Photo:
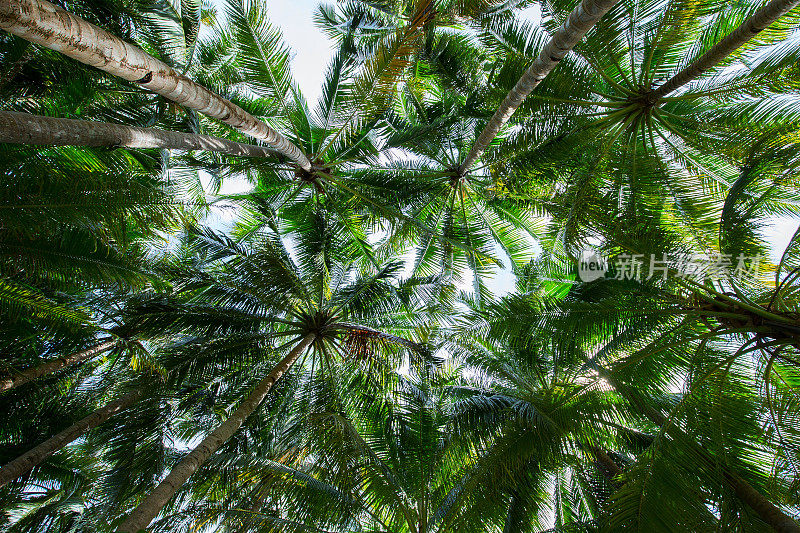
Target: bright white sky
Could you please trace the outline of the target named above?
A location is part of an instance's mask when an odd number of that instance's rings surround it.
[[[328,65],[333,53],[331,44],[327,37],[314,26],[313,19],[316,8],[320,2],[316,0],[267,0],[268,13],[272,22],[282,30],[285,42],[291,47],[294,53],[293,64],[293,73],[304,95],[312,108],[321,93],[321,87]]]

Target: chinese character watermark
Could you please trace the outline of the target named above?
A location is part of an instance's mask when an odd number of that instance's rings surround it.
[[[757,276],[762,259],[762,255],[748,256],[741,254],[735,257],[730,254],[662,254],[659,258],[655,253],[647,257],[643,254],[620,254],[610,261],[594,250],[582,250],[578,260],[578,277],[586,283],[606,276],[619,280],[633,280],[638,281],[656,279],[666,280],[668,276],[701,280],[711,279],[718,280],[734,278],[740,280],[751,279]]]

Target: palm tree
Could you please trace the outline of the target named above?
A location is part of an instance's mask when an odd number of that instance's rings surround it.
[[[620,334],[603,337],[604,327],[586,316],[587,306],[565,300],[566,315],[555,315],[555,307],[543,303],[532,293],[507,298],[480,317],[485,329],[514,346],[499,361],[487,360],[483,354],[475,358],[498,374],[498,384],[466,404],[476,413],[466,420],[489,420],[504,428],[510,415],[512,421],[536,412],[536,418],[564,435],[566,409],[551,411],[537,404],[524,408],[531,400],[532,389],[550,381],[561,390],[567,383],[566,398],[590,409],[610,409],[604,416],[602,410],[570,419],[576,425],[578,440],[571,445],[592,457],[599,443],[612,443],[620,472],[601,513],[592,518],[611,527],[670,528],[702,530],[716,526],[717,518],[708,514],[707,503],[726,510],[720,521],[753,520],[732,497],[747,504],[762,521],[777,531],[797,531],[797,526],[765,487],[754,488],[754,479],[763,484],[765,464],[748,462],[746,467],[730,464],[745,460],[758,461],[750,453],[765,444],[752,419],[760,409],[757,394],[747,393],[746,376],[730,362],[743,351],[726,349],[725,345],[697,339],[695,331],[672,336],[675,329],[669,317],[629,312],[624,322],[614,315]],[[552,360],[578,375],[563,383],[557,373],[528,369],[528,365]],[[682,367],[689,371],[685,395],[670,394],[665,390]],[[639,433],[648,434],[644,448],[629,449],[629,438],[643,444]],[[735,455],[719,456],[719,446],[737,446]],[[618,393],[629,405],[623,411],[611,398]],[[551,331],[558,322],[558,333],[547,339],[536,332]],[[728,392],[718,395],[721,378]],[[715,486],[727,487],[721,494],[710,488]],[[651,490],[659,492],[658,501],[649,496]],[[653,335],[653,331],[669,331],[666,336]],[[603,303],[603,312],[610,315],[608,303]],[[725,421],[715,418],[725,411]],[[694,424],[708,425],[704,431]],[[722,498],[711,504],[708,498]],[[611,386],[598,384],[600,378]],[[593,393],[601,396],[590,402]],[[541,435],[542,427],[532,430]],[[713,390],[717,396],[706,396]]]
[[[800,366],[800,233],[793,234],[783,255],[749,276],[732,275],[737,261],[771,252],[760,231],[776,217],[799,215],[796,1],[739,2],[651,0],[543,2],[541,23],[516,16],[529,2],[395,0],[343,3],[318,10],[318,22],[337,44],[318,105],[308,104],[291,73],[291,53],[259,0],[122,2],[88,1],[0,0],[0,42],[0,172],[0,410],[14,414],[0,425],[1,507],[12,531],[112,528],[369,531],[715,531],[720,529],[798,531],[798,389]],[[235,224],[201,223],[220,184],[244,177],[253,190],[216,197],[237,207]],[[584,249],[596,250],[616,267],[606,278],[577,282],[575,262]],[[510,265],[518,280],[516,293],[497,300],[488,281],[500,266]],[[624,262],[640,255],[647,268],[652,253],[666,275],[637,280]],[[708,258],[706,270],[689,277],[680,271],[687,257]],[[457,293],[466,272],[473,275],[473,294]],[[440,359],[419,358],[430,342]],[[161,377],[141,388],[140,373]]]
[[[562,26],[557,30],[534,62],[525,72],[495,112],[475,142],[472,148],[458,168],[460,174],[467,172],[495,138],[500,130],[523,101],[597,22],[618,2],[615,1],[586,0],[581,2],[570,15]]]
[[[665,83],[653,91],[652,97],[657,100],[664,97],[682,86],[699,77],[705,72],[723,61],[734,52],[745,44],[800,3],[796,1],[774,0],[763,6],[744,21],[731,33],[684,69],[677,73]]]
[[[0,136],[0,142],[30,145],[63,146],[94,146],[136,148],[158,148],[174,150],[205,150],[233,155],[243,155],[253,157],[269,157],[278,154],[276,150],[255,145],[239,143],[220,138],[175,132],[151,128],[141,128],[108,123],[70,119],[46,117],[21,113],[0,111],[0,125],[2,129]]]
[[[109,350],[115,347],[120,342],[116,339],[104,339],[100,343],[65,356],[41,364],[35,367],[29,368],[1,381],[0,382],[0,392],[14,388],[46,375],[50,374],[68,366],[84,361]]]
[[[60,450],[90,430],[98,426],[116,414],[132,405],[145,393],[141,390],[136,390],[103,406],[69,427],[16,458],[0,468],[0,487],[23,475],[54,453]]]
[[[130,436],[129,429],[121,426],[156,410],[169,394],[151,363],[150,355],[140,348],[132,359],[133,373],[119,355],[82,365],[65,376],[52,374],[38,379],[36,386],[6,392],[1,399],[4,412],[23,414],[5,422],[0,433],[0,456],[4,465],[1,469],[3,485],[2,506],[13,518],[10,529],[32,527],[38,522],[47,524],[48,516],[54,527],[68,516],[80,522],[96,503],[99,493],[90,490],[86,484],[101,488],[103,466],[97,459],[113,439],[99,439],[98,432],[109,430],[111,434]]]
[[[185,316],[181,307],[158,306],[151,310],[143,307],[141,327],[176,328],[203,321],[213,324],[218,317],[230,314],[250,333],[245,342],[256,343],[271,339],[290,338],[282,346],[292,346],[291,350],[258,384],[231,415],[180,461],[118,528],[122,531],[137,531],[147,526],[193,473],[231,437],[262,402],[278,379],[286,373],[310,347],[321,369],[330,364],[327,359],[341,350],[341,342],[355,343],[389,342],[420,350],[416,343],[361,323],[361,319],[379,316],[390,302],[397,302],[399,288],[390,283],[398,265],[388,265],[368,275],[356,269],[357,257],[347,246],[342,247],[333,231],[338,230],[317,214],[311,213],[308,231],[292,233],[294,255],[289,252],[279,234],[262,232],[252,235],[247,241],[238,243],[205,230],[196,235],[193,245],[206,264],[196,277],[185,279],[185,293],[191,303],[191,316]]]
[[[758,19],[759,27],[790,6],[771,2],[761,10],[743,5],[719,11],[716,4],[683,4],[671,2],[647,2],[630,8],[624,17],[600,23],[581,45],[544,81],[533,97],[528,98],[508,139],[493,152],[489,165],[493,174],[514,174],[516,182],[508,184],[512,194],[533,196],[553,182],[541,180],[542,169],[556,157],[560,164],[581,160],[580,168],[560,172],[566,186],[577,172],[606,174],[599,184],[617,186],[620,195],[645,193],[650,186],[662,187],[661,199],[668,192],[681,209],[709,212],[715,207],[689,204],[720,202],[736,177],[748,147],[762,142],[762,135],[773,128],[786,127],[795,107],[791,97],[793,54],[780,44],[791,32],[791,12],[786,21],[778,20],[746,42],[739,40]],[[529,44],[544,40],[541,28],[502,21],[486,25],[486,37],[494,47],[516,59],[503,65],[496,77],[499,84],[510,84],[520,69],[517,62],[531,57],[536,48]],[[686,64],[706,50],[719,63],[707,75],[655,98],[657,87],[678,71],[682,80]],[[720,35],[731,34],[720,47],[736,42],[737,53],[719,58],[717,43]],[[612,176],[621,169],[629,179],[624,181]],[[729,21],[744,19],[736,31]],[[699,25],[701,19],[710,21],[707,25]],[[697,222],[686,216],[687,224]]]
[[[0,219],[3,229],[0,239],[0,312],[4,317],[2,331],[2,390],[6,390],[72,366],[107,351],[117,345],[113,332],[116,325],[106,321],[116,313],[108,302],[122,303],[127,292],[159,283],[155,263],[142,246],[132,242],[134,236],[147,238],[186,219],[168,195],[169,187],[154,176],[154,161],[146,157],[138,160],[120,154],[60,149],[48,149],[37,152],[27,149],[5,149],[2,164],[8,184],[1,202]]]
[[[109,343],[107,329],[114,326],[103,321],[114,312],[108,301],[124,301],[124,292],[158,282],[153,262],[135,240],[151,238],[192,218],[173,197],[181,180],[169,184],[161,180],[161,164],[152,152],[135,156],[119,151],[61,148],[34,149],[3,144],[0,160],[7,185],[0,201],[2,293],[3,334],[2,349],[3,391],[107,352],[116,342]],[[4,85],[4,106],[24,111],[60,108],[58,112],[91,114],[94,106],[81,99],[97,97],[105,87],[101,76],[72,67],[70,60],[30,47],[25,48],[29,60],[18,65],[16,77]],[[130,12],[121,8],[112,25],[124,33]],[[3,42],[4,54],[23,41],[9,35]],[[110,19],[111,4],[91,14]],[[117,97],[113,111],[124,113],[127,104]],[[109,299],[99,303],[99,292]],[[73,90],[80,86],[79,97]]]
[[[256,387],[231,415],[228,419],[208,435],[187,456],[183,458],[120,526],[119,531],[138,531],[147,526],[191,475],[222,445],[233,435],[260,404],[278,379],[287,371],[316,339],[316,334],[310,333],[303,338],[289,353]]]
[[[58,50],[68,56],[154,91],[170,100],[224,122],[255,138],[261,139],[297,163],[299,167],[307,171],[311,171],[311,164],[305,156],[279,133],[231,102],[213,93],[182,75],[166,64],[150,56],[140,49],[83,20],[44,0],[16,1],[4,3],[0,18],[0,27],[39,45]]]
[[[731,278],[700,283],[679,277],[639,284],[623,279],[600,280],[569,289],[565,284],[560,291],[550,282],[539,282],[535,277],[526,282],[527,293],[500,303],[485,319],[488,329],[520,345],[537,347],[543,338],[562,362],[576,361],[581,371],[596,374],[580,378],[591,385],[603,378],[633,408],[633,412],[657,430],[645,463],[633,465],[611,507],[610,522],[619,528],[630,520],[633,505],[641,509],[635,519],[641,527],[650,520],[666,521],[661,506],[666,493],[676,508],[673,524],[683,523],[688,507],[704,513],[709,492],[691,493],[692,484],[724,486],[726,493],[747,504],[763,522],[778,531],[798,531],[798,527],[765,488],[765,466],[752,453],[757,447],[770,446],[775,454],[785,440],[781,437],[766,443],[754,421],[767,413],[778,434],[783,434],[774,405],[753,387],[753,377],[746,374],[748,354],[764,357],[770,372],[778,360],[783,372],[796,363],[792,354],[797,351],[797,302],[781,291],[792,278],[767,291],[752,279],[749,286]],[[655,243],[685,252],[690,247],[646,221],[629,220],[610,237],[610,247],[633,251],[638,247],[658,254],[671,253]],[[752,232],[723,222],[726,251],[735,251],[752,239]],[[662,497],[651,511],[641,512],[654,482],[668,475],[669,485],[658,489]],[[675,469],[682,464],[709,465],[708,472]],[[683,395],[668,392],[677,379],[686,379]],[[738,505],[724,499],[714,505],[734,514]],[[734,446],[738,449],[734,455],[720,454],[720,445]],[[721,428],[708,431],[694,425],[698,422]],[[768,301],[776,301],[780,292],[783,306],[774,308]],[[751,201],[749,205],[750,223],[756,223]],[[725,421],[715,419],[721,411],[727,413]],[[728,213],[737,212],[732,200]],[[675,444],[667,446],[662,439],[671,439]],[[776,478],[770,483],[787,483]],[[546,270],[551,277],[557,270]]]
[[[447,94],[442,83],[440,87],[445,97],[421,102],[414,101],[410,93],[403,94],[403,107],[389,118],[391,133],[387,138],[387,145],[403,151],[406,156],[404,161],[360,172],[361,177],[399,189],[398,200],[407,219],[401,219],[380,248],[394,251],[412,248],[415,257],[411,273],[425,276],[439,275],[450,281],[462,281],[464,271],[471,271],[473,294],[479,300],[487,295],[486,280],[494,274],[498,267],[521,267],[533,258],[533,245],[543,227],[527,209],[526,201],[500,196],[490,179],[459,175],[455,169],[472,136],[461,119],[469,104],[470,88],[461,86],[463,94]],[[428,82],[433,88],[438,82]]]
[[[429,532],[484,530],[503,523],[506,511],[492,499],[498,492],[486,490],[485,483],[491,473],[483,470],[482,457],[475,450],[480,441],[453,431],[449,414],[452,404],[448,387],[461,381],[458,367],[440,368],[429,367],[404,374],[391,373],[379,380],[369,370],[350,361],[332,368],[329,374],[305,379],[298,386],[298,402],[281,427],[281,438],[271,452],[275,458],[265,459],[254,451],[236,461],[240,472],[256,482],[236,487],[233,506],[224,510],[212,505],[194,509],[193,523],[222,521],[240,531],[273,526],[345,531],[360,527],[384,531]]]

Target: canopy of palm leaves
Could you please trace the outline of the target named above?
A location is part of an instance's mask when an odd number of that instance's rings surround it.
[[[0,531],[226,531],[423,533],[559,531],[800,532],[800,33],[800,1],[632,0],[608,1],[358,0],[318,5],[313,22],[333,48],[318,101],[307,100],[293,70],[292,54],[263,0],[0,1],[0,95],[0,112],[41,129],[26,146],[24,131],[6,132],[0,153]],[[157,149],[110,138],[54,135],[39,117],[74,119],[68,127],[161,135]],[[610,270],[589,280],[581,271],[588,252],[604,259]],[[136,60],[120,61],[119,46],[157,70],[135,77]],[[36,27],[35,11],[45,24],[73,21],[55,31]],[[771,224],[791,228],[777,239]],[[691,260],[705,267],[687,273]]]

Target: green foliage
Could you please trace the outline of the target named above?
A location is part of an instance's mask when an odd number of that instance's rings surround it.
[[[213,427],[219,426],[302,338],[315,339],[238,431],[194,473],[149,527],[154,531],[483,532],[768,531],[770,514],[797,518],[800,507],[800,229],[777,244],[764,236],[776,220],[798,220],[799,81],[797,7],[700,76],[658,99],[655,90],[741,25],[763,2],[622,0],[533,91],[470,172],[457,171],[489,118],[577,3],[558,0],[537,3],[542,20],[521,17],[530,2],[471,0],[351,1],[319,5],[314,21],[335,46],[318,102],[307,102],[292,73],[292,53],[262,0],[138,0],[134,2],[61,1],[62,7],[126,39],[276,128],[313,163],[307,172],[281,157],[245,158],[216,152],[0,145],[0,382],[114,338],[114,348],[0,393],[0,463],[6,463],[134,389],[140,399],[0,489],[0,531],[111,531]],[[0,107],[8,110],[202,134],[251,143],[243,134],[140,88],[4,33],[0,37]],[[593,282],[580,281],[575,263],[587,248],[617,264],[628,256],[665,258],[765,256],[758,270],[746,278],[727,272],[684,276],[673,259],[664,278],[628,279],[618,269]],[[223,193],[231,183],[248,185],[243,192]],[[514,288],[492,279],[513,275]]]

